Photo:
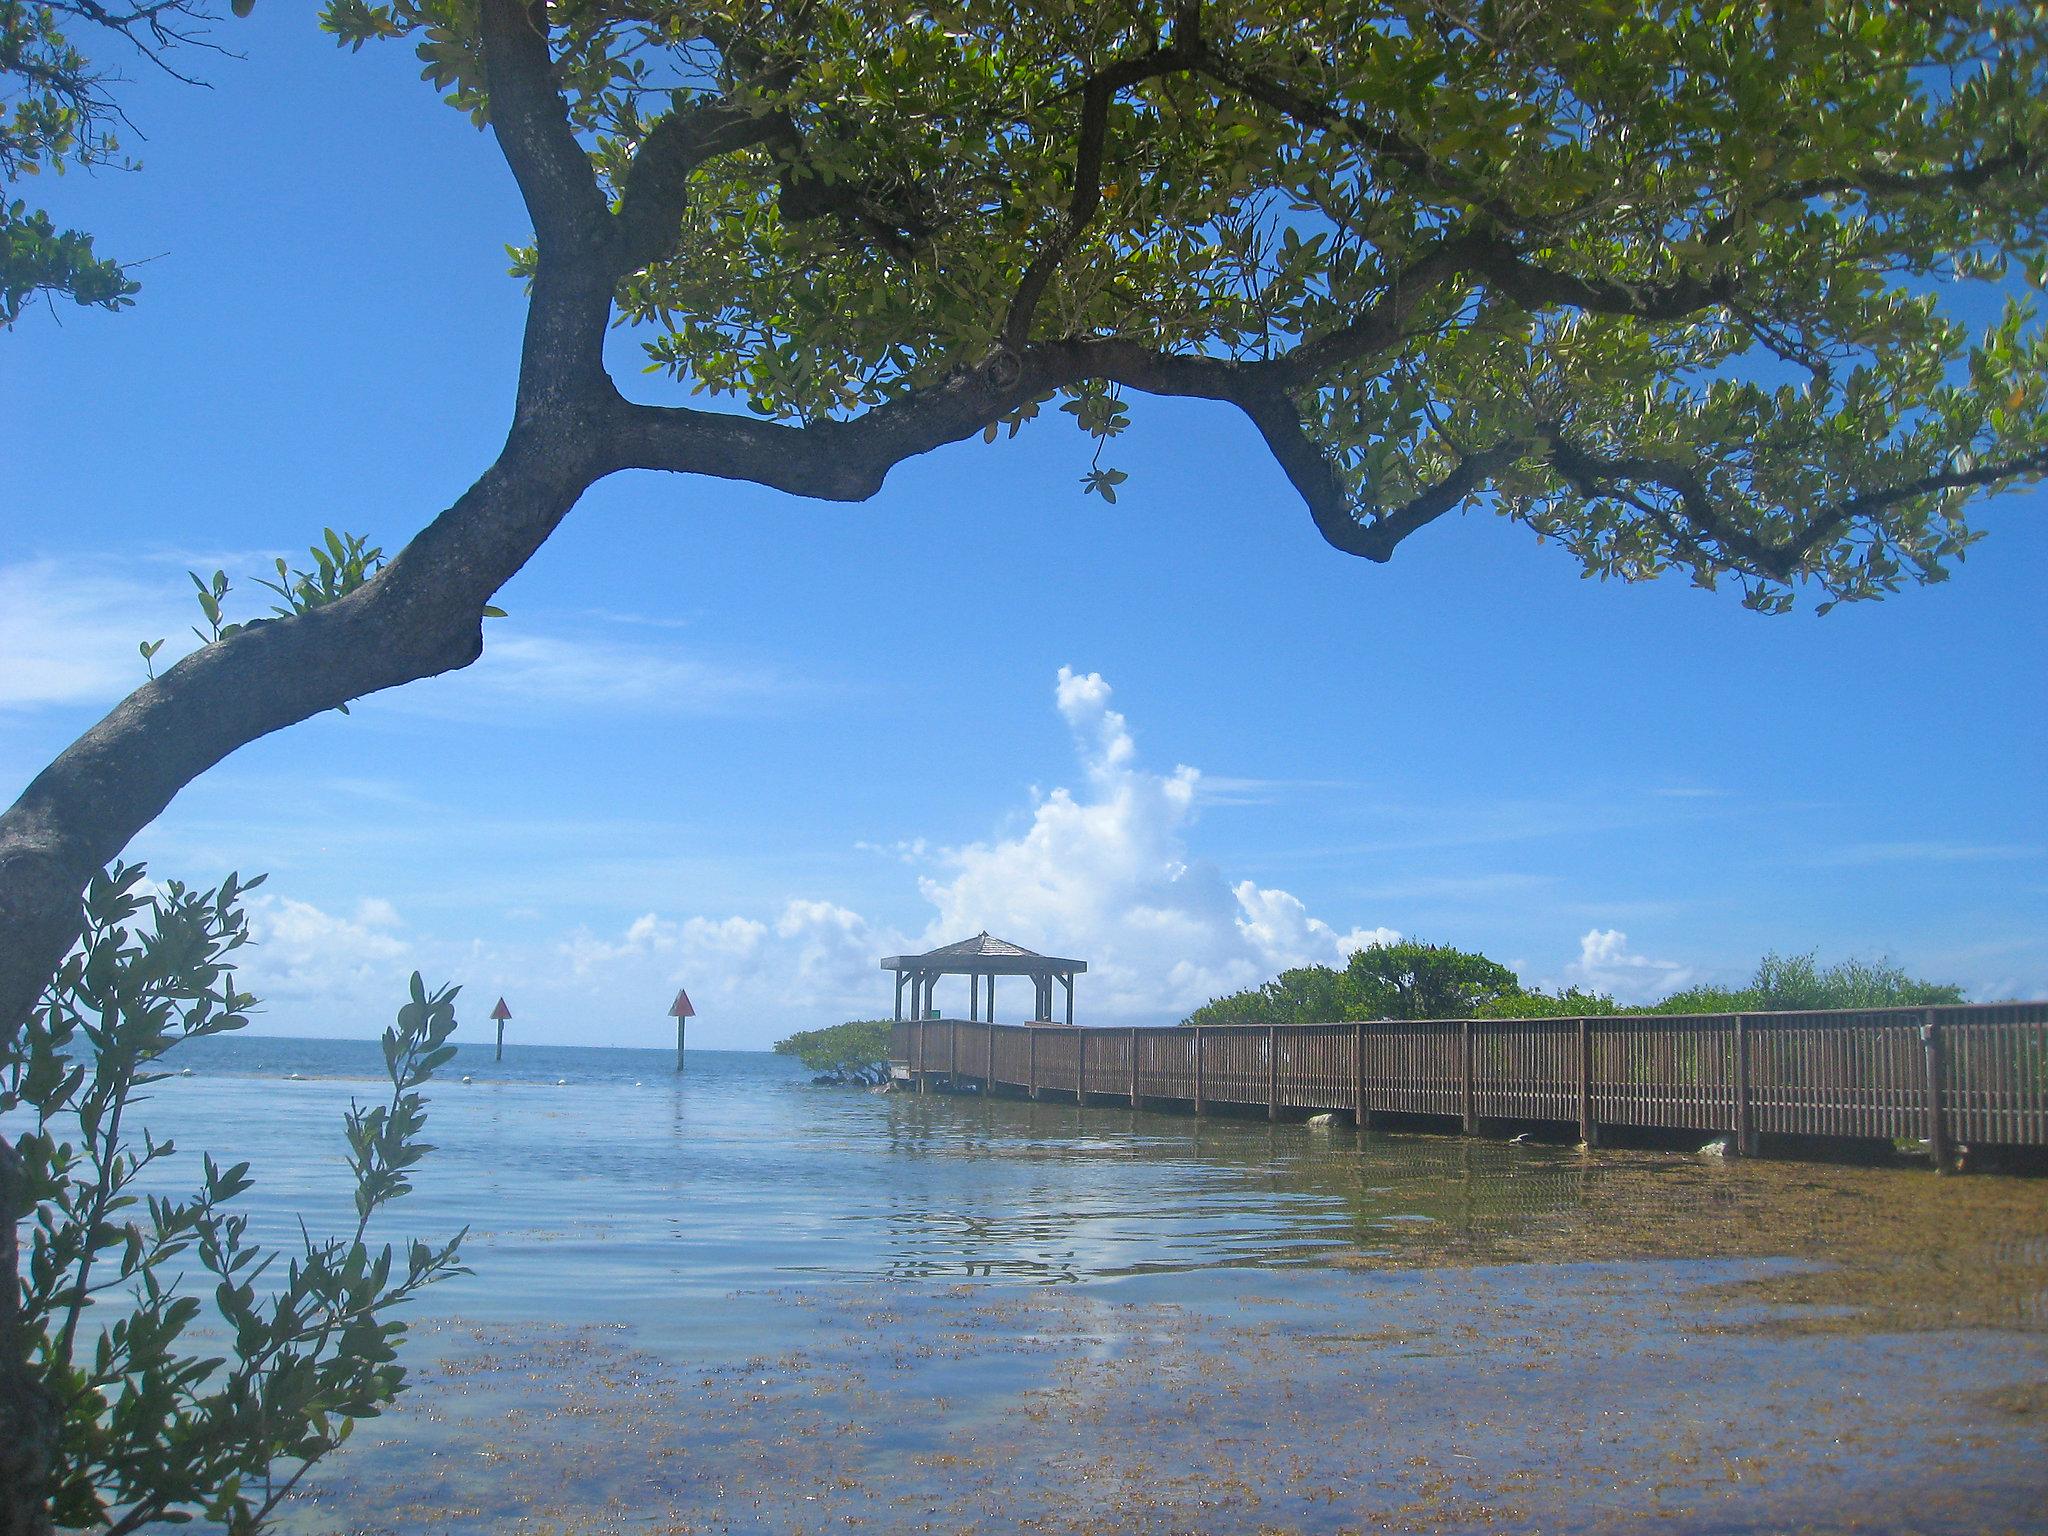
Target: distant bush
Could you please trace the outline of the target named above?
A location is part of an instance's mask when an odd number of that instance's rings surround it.
[[[886,1061],[889,1056],[892,1022],[888,1020],[853,1021],[818,1029],[798,1032],[774,1044],[775,1053],[796,1056],[806,1068],[819,1072],[847,1072]]]
[[[1948,1005],[1965,1001],[1960,986],[1916,978],[1887,960],[1865,961],[1853,957],[1823,968],[1816,963],[1816,952],[1787,956],[1766,954],[1746,988],[1696,987],[1673,994],[1647,1011],[1667,1013],[1716,1013]]]
[[[1622,1011],[1611,997],[1573,987],[1554,993],[1516,991],[1502,995],[1482,1005],[1473,1016],[1479,1018],[1500,1018],[1581,1017],[1610,1015]]]

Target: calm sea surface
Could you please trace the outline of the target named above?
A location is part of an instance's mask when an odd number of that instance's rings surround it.
[[[472,1275],[437,1288],[413,1314],[417,1389],[319,1473],[286,1522],[293,1531],[1116,1531],[1593,1530],[2048,1530],[2048,1183],[1919,1173],[1324,1132],[1297,1125],[814,1087],[793,1061],[755,1053],[628,1051],[511,1045],[502,1065],[472,1046],[429,1087],[432,1155],[383,1236],[441,1238],[466,1225]],[[240,1038],[183,1046],[144,1116],[153,1134],[254,1165],[253,1211],[276,1240],[349,1225],[340,1113],[382,1084],[374,1043]]]

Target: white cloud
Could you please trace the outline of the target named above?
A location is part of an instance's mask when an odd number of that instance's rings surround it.
[[[888,995],[877,964],[885,946],[901,947],[899,935],[878,930],[859,914],[830,902],[801,899],[790,900],[771,924],[737,914],[720,919],[696,916],[678,922],[649,912],[633,921],[616,940],[579,931],[556,947],[575,977],[602,981],[608,991],[620,993],[687,985],[700,1012],[777,1019],[802,1015],[810,1022],[873,1012]]]
[[[1080,1002],[1089,1019],[1176,1017],[1212,996],[1256,984],[1287,966],[1313,962],[1337,964],[1352,950],[1392,930],[1335,931],[1290,894],[1246,880],[1231,883],[1212,863],[1192,856],[1187,842],[1200,798],[1201,774],[1185,764],[1159,773],[1140,766],[1135,738],[1124,715],[1110,706],[1112,689],[1102,677],[1061,668],[1054,699],[1075,740],[1084,789],[1055,788],[1037,801],[1029,826],[1018,835],[937,853],[942,872],[920,879],[920,890],[937,911],[922,942],[942,943],[986,929],[1022,945],[1089,961]]]
[[[391,903],[378,897],[361,900],[349,917],[330,913],[311,903],[266,891],[257,891],[246,902],[252,942],[240,955],[240,985],[267,1003],[287,1004],[307,999],[361,1009],[399,998],[405,972],[413,967],[413,946],[403,934],[400,916]]]
[[[1564,968],[1571,983],[1609,994],[1624,1005],[1651,1003],[1694,982],[1697,972],[1679,962],[1651,958],[1630,950],[1625,932],[1610,928],[1589,930],[1580,940],[1580,959]]]
[[[878,843],[866,840],[857,840],[853,845],[856,851],[876,853],[908,865],[915,865],[924,861],[930,849],[926,839],[920,838],[898,840],[892,843]]]
[[[567,638],[506,627],[512,620],[487,624],[483,656],[469,668],[415,684],[391,696],[396,706],[438,716],[469,717],[486,713],[496,720],[509,709],[523,711],[541,707],[610,712],[724,714],[801,692],[803,686],[762,665],[716,662],[682,652],[677,644],[651,644],[590,637]]]
[[[39,560],[0,565],[0,707],[94,704],[110,705],[145,681],[147,674],[137,644],[162,638],[168,642],[155,660],[159,672],[196,643],[186,629],[192,615],[179,606],[177,589],[168,581],[144,581],[66,562]]]
[[[2038,859],[2044,851],[2040,846],[2027,844],[1973,844],[1948,841],[1923,840],[1856,844],[1832,851],[1815,861],[1822,866],[1854,867],[1898,863],[1972,863]]]

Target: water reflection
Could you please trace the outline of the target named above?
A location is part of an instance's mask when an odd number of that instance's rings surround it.
[[[1828,1261],[1848,1272],[1913,1270],[1922,1304],[1930,1287],[1943,1290],[1938,1315],[1999,1326],[2041,1327],[2048,1322],[2048,1187],[2037,1181],[1938,1178],[1923,1170],[1749,1161],[1653,1152],[1589,1152],[1556,1146],[1309,1130],[1299,1126],[936,1096],[889,1101],[886,1136],[892,1156],[921,1171],[897,1180],[879,1211],[847,1211],[846,1220],[879,1219],[883,1274],[912,1279],[985,1278],[1056,1283],[1221,1267],[1331,1265],[1357,1269],[1777,1257]]]

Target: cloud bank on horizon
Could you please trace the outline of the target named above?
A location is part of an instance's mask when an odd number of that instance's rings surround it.
[[[697,1037],[709,1043],[762,1047],[787,1030],[889,1011],[892,994],[879,957],[929,948],[986,930],[1031,948],[1089,961],[1078,993],[1079,1016],[1088,1023],[1169,1023],[1212,997],[1258,984],[1291,965],[1341,965],[1356,948],[1401,937],[1392,926],[1338,928],[1289,891],[1230,876],[1191,847],[1206,797],[1201,770],[1182,764],[1161,772],[1142,761],[1135,734],[1102,675],[1061,668],[1053,701],[1075,745],[1076,783],[1032,795],[1028,817],[1016,832],[950,848],[914,841],[863,847],[912,868],[930,919],[914,933],[832,902],[797,894],[772,913],[709,915],[650,910],[609,934],[580,927],[539,946],[413,934],[389,903],[372,899],[343,916],[266,889],[250,899],[256,945],[246,952],[244,983],[271,1004],[269,1026],[291,1028],[294,1005],[352,1003],[377,1020],[402,971],[414,966],[508,998],[550,1039],[618,1042],[621,1024],[663,1007],[677,985],[687,986],[700,1012]],[[1557,977],[1642,1002],[1696,979],[1693,969],[1631,952],[1624,932],[1609,928],[1589,931]],[[1021,1018],[1021,990],[1001,1013]],[[965,1000],[942,992],[941,1004],[958,1012]]]

